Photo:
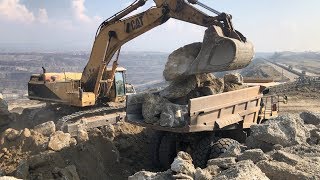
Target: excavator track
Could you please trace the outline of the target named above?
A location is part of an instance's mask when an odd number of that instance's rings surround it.
[[[57,121],[56,126],[57,130],[70,133],[70,134],[75,133],[73,132],[77,130],[71,130],[70,132],[70,126],[73,125],[76,127],[83,126],[79,128],[84,128],[86,129],[95,127],[86,127],[87,122],[86,122],[82,119],[86,119],[98,116],[102,118],[103,118],[103,120],[102,125],[111,124],[109,123],[113,124],[122,119],[123,116],[120,116],[124,113],[125,109],[125,105],[119,105],[117,106],[109,106],[90,108],[90,109],[78,111],[68,115],[62,117]],[[110,115],[114,115],[112,119],[112,116],[110,119]],[[97,124],[95,125],[99,124],[101,123],[95,123]],[[116,117],[118,118],[113,118]]]

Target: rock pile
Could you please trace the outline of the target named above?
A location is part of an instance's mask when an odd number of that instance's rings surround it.
[[[171,81],[169,86],[157,93],[149,93],[133,95],[134,96],[131,100],[133,104],[139,101],[142,105],[142,114],[144,118],[146,123],[159,125],[165,127],[180,127],[184,126],[188,119],[188,104],[190,99],[211,95],[218,94],[227,91],[238,90],[236,89],[244,88],[242,77],[240,74],[227,74],[224,79],[217,78],[210,74],[205,74],[193,75]]]
[[[1,131],[2,127],[4,127],[9,124],[11,120],[10,113],[8,109],[8,105],[6,101],[3,98],[2,94],[0,92],[0,129]]]
[[[71,137],[70,134],[57,131],[52,127],[56,125],[51,122],[46,122],[31,129],[25,128],[21,130],[10,128],[2,132],[0,140],[0,176],[14,176],[21,179],[120,179],[124,179],[135,172],[146,167],[152,167],[151,163],[147,160],[151,158],[151,153],[148,149],[151,137],[151,132],[144,132],[143,128],[138,127],[122,122],[116,125],[108,125],[104,127],[93,129],[87,132],[83,131],[79,131],[76,137]]]
[[[246,143],[247,148],[238,153],[230,153],[226,152],[216,159],[212,159],[207,162],[207,167],[203,169],[194,167],[192,163],[192,158],[186,152],[179,152],[171,166],[171,169],[161,173],[139,172],[129,177],[130,180],[147,179],[192,179],[196,180],[235,179],[244,179],[248,180],[263,179],[269,179],[273,180],[282,179],[298,180],[303,179],[320,179],[320,150],[319,137],[311,134],[315,132],[320,132],[320,121],[311,118],[317,117],[318,113],[304,112],[299,115],[284,115],[260,125],[253,125],[252,132]],[[313,122],[311,126],[305,123]]]
[[[79,132],[78,141],[69,134],[59,131],[55,131],[55,124],[51,121],[35,126],[34,129],[30,129],[26,128],[22,130],[17,130],[10,128],[4,131],[1,137],[0,144],[1,148],[0,153],[1,165],[1,169],[5,174],[14,175],[19,178],[26,179],[30,178],[31,179],[38,178],[43,179],[52,178],[51,174],[55,178],[59,177],[69,179],[80,179],[75,165],[65,164],[63,159],[64,153],[74,151],[71,149],[65,149],[78,144],[76,143],[83,144],[89,140],[87,132]],[[30,174],[30,171],[34,172],[39,169],[43,172],[40,178],[35,173]],[[105,148],[107,154],[109,150],[116,152],[113,148],[109,149]],[[111,142],[108,147],[114,147]],[[56,166],[51,168],[51,165]]]

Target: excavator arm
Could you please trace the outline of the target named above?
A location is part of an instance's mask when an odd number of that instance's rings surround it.
[[[225,36],[245,42],[247,40],[241,34],[234,30],[231,21],[231,16],[224,13],[222,13],[214,17],[208,15],[197,9],[185,1],[183,0],[154,0],[156,4],[156,7],[152,7],[144,12],[125,18],[124,17],[138,8],[144,5],[147,0],[136,0],[133,4],[105,21],[101,24],[97,32],[90,57],[89,61],[84,69],[81,80],[82,88],[85,92],[94,92],[96,99],[98,96],[102,77],[106,67],[112,59],[116,51],[120,49],[122,45],[144,33],[164,23],[169,19],[172,18],[198,25],[206,27],[215,26],[220,27]],[[111,86],[113,80],[109,80],[108,86]],[[194,3],[194,0],[188,0]]]

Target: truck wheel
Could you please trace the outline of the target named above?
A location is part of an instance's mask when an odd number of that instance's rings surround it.
[[[153,135],[152,136],[152,145],[151,143],[150,148],[152,155],[152,163],[155,167],[159,168],[161,165],[160,166],[159,155],[159,149],[162,137],[163,137],[164,133],[159,131],[155,131]]]
[[[200,140],[196,147],[193,151],[192,155],[193,161],[196,167],[205,168],[209,159],[210,151],[213,145],[219,138],[213,135],[212,135],[205,137]]]
[[[174,159],[177,154],[176,149],[176,138],[172,135],[168,133],[167,133],[163,135],[159,148],[159,160],[161,167],[166,168],[164,169],[169,169]]]
[[[211,152],[209,158],[210,159],[218,158],[219,156],[229,150],[232,146],[239,145],[239,144],[240,143],[235,140],[228,138],[223,138],[219,139],[216,143],[214,143],[211,149]]]

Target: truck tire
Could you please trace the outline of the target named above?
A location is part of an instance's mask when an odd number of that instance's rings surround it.
[[[150,146],[150,151],[152,154],[152,163],[155,167],[159,168],[161,167],[159,157],[159,149],[162,137],[164,136],[164,133],[160,131],[155,131],[151,138],[151,142],[152,142]]]
[[[218,158],[219,156],[229,150],[232,146],[237,145],[239,145],[239,142],[235,140],[228,138],[223,138],[219,139],[217,142],[216,141],[213,145],[211,149],[210,155],[209,158],[210,159]]]
[[[209,159],[210,152],[213,145],[219,138],[213,135],[209,135],[211,136],[207,136],[201,139],[194,150],[193,151],[192,155],[193,161],[196,167],[205,168]]]
[[[163,135],[159,148],[159,161],[162,168],[166,169],[170,169],[170,167],[173,161],[177,154],[176,149],[176,137],[168,133],[167,133]]]

